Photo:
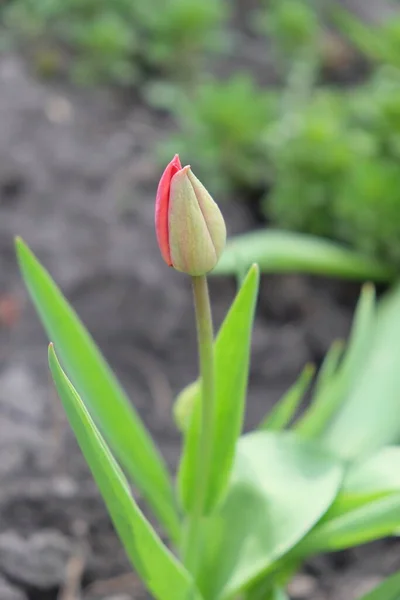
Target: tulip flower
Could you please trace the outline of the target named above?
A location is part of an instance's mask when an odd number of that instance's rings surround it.
[[[179,271],[195,276],[204,275],[215,267],[224,248],[226,239],[226,230],[224,220],[218,207],[206,189],[191,171],[190,166],[182,167],[179,156],[175,155],[164,171],[159,183],[156,200],[155,221],[157,238],[162,256],[166,263]]]

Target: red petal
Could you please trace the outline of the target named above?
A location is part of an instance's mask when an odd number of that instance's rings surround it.
[[[155,223],[157,239],[162,256],[166,263],[170,266],[172,266],[169,243],[168,218],[170,186],[173,176],[182,168],[179,157],[177,153],[172,160],[167,166],[160,180],[157,190],[155,212]]]

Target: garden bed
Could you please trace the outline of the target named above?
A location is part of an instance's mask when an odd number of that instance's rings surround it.
[[[73,584],[85,586],[84,599],[140,599],[143,593],[129,566],[50,384],[46,356],[46,340],[26,295],[16,265],[13,248],[13,235],[21,235],[51,272],[88,327],[122,381],[172,469],[176,467],[180,440],[170,414],[175,394],[196,376],[196,351],[190,289],[186,278],[166,268],[158,253],[153,224],[154,197],[159,171],[154,158],[156,145],[169,130],[169,122],[130,94],[123,95],[104,90],[78,90],[65,83],[40,84],[17,55],[3,55],[0,60],[0,431],[2,454],[0,471],[0,600],[73,600]],[[332,340],[347,336],[359,288],[356,284],[295,275],[263,277],[254,335],[247,422],[253,426],[284,393],[308,361],[319,365]],[[391,540],[312,561],[291,585],[292,598],[299,600],[351,600],[400,567],[399,545]],[[230,235],[260,226],[250,208],[237,200],[221,205]],[[221,321],[235,290],[235,281],[216,277],[210,284],[217,323]]]

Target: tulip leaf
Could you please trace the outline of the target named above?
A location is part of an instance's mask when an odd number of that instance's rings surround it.
[[[143,423],[81,321],[46,271],[23,241],[18,238],[16,245],[18,260],[24,280],[38,314],[50,340],[56,344],[59,356],[73,383],[79,391],[86,406],[124,468],[140,490],[173,540],[179,539],[179,522],[174,501],[172,482],[162,459]]]
[[[400,493],[400,446],[388,446],[380,450],[374,455],[368,457],[365,461],[351,465],[346,474],[343,484],[341,493],[350,495],[383,493],[394,492],[396,491]]]
[[[190,575],[162,542],[133,499],[126,479],[92,420],[83,402],[63,371],[58,361],[52,345],[49,347],[49,365],[60,398],[79,445],[104,500],[117,532],[134,567],[149,590],[157,600],[202,600]]]
[[[296,551],[303,556],[320,552],[341,550],[375,540],[393,534],[400,526],[400,492],[379,498],[375,498],[351,510],[324,521],[313,530],[307,538],[301,543]]]
[[[398,600],[400,597],[400,572],[393,575],[385,580],[371,591],[365,595],[357,600]]]
[[[342,463],[314,441],[302,440],[290,432],[281,433],[260,431],[243,436],[239,441],[228,494],[224,502],[205,525],[204,553],[198,584],[201,591],[208,600],[233,597],[263,578],[279,559],[295,546],[320,519],[334,500],[342,479]]]
[[[315,371],[314,365],[308,363],[297,380],[289,389],[271,411],[264,419],[259,426],[259,429],[273,431],[278,431],[284,429],[290,422],[293,418],[310,384]]]
[[[311,405],[304,415],[296,425],[296,429],[302,436],[315,437],[321,436],[334,415],[338,411],[345,400],[365,361],[370,347],[376,319],[375,302],[375,291],[371,285],[365,284],[362,290],[354,318],[348,346],[342,358],[343,351],[341,343],[334,343],[327,354],[321,369]]]
[[[259,264],[262,273],[271,273],[297,272],[359,280],[388,281],[392,280],[397,276],[394,269],[385,264],[333,242],[309,235],[277,230],[263,230],[240,235],[228,241],[226,248],[212,274],[221,275],[234,275],[241,272],[254,262]]]
[[[365,336],[360,358],[363,368],[359,370],[346,395],[346,401],[342,403],[334,418],[330,420],[323,437],[324,444],[344,458],[351,460],[359,459],[397,441],[400,436],[400,419],[398,418],[400,407],[400,289],[399,286],[379,305],[372,329],[372,333]]]
[[[276,587],[272,590],[272,591],[266,598],[265,600],[290,600],[289,597],[283,589]]]
[[[341,489],[331,508],[326,516],[331,519],[344,514],[371,502],[373,500],[395,493],[400,493],[400,447],[396,446],[391,446],[380,449],[375,455],[370,456],[362,462],[350,464],[345,475]]]
[[[211,459],[207,488],[205,512],[210,512],[226,491],[233,461],[236,443],[242,428],[247,387],[252,329],[259,284],[259,270],[255,264],[249,271],[220,329],[215,344],[215,382],[216,388],[214,412],[214,430],[211,442],[212,446]],[[188,513],[193,509],[196,488],[194,481],[198,454],[201,413],[200,386],[190,424],[186,432],[184,443],[184,449],[179,470],[178,483],[183,506]]]
[[[319,403],[321,397],[323,402],[324,393],[331,384],[333,379],[337,373],[339,365],[343,355],[344,344],[342,340],[336,340],[331,345],[325,357],[319,370],[315,386],[313,402]]]

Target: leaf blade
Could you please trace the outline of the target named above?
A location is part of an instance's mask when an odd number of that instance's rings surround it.
[[[201,600],[198,592],[195,588],[191,577],[161,541],[138,507],[131,494],[127,481],[97,429],[82,401],[60,366],[54,348],[50,344],[49,351],[49,365],[56,388],[82,452],[92,472],[120,538],[133,565],[152,594],[159,600],[191,600]]]
[[[335,416],[327,426],[323,440],[327,447],[347,459],[352,460],[361,458],[397,441],[400,435],[400,425],[397,417],[400,400],[398,391],[400,387],[400,287],[398,286],[379,305],[366,355],[363,359],[363,367],[357,375],[347,395],[346,402],[341,405]]]
[[[295,382],[266,416],[257,428],[266,431],[278,431],[284,429],[293,418],[310,384],[316,369],[313,364],[308,364]]]
[[[362,544],[393,534],[400,526],[400,492],[383,497],[374,499],[369,502],[324,522],[315,528],[299,546],[295,553],[303,556],[328,551],[335,551]]]
[[[90,335],[51,277],[22,240],[17,239],[16,244],[18,260],[23,278],[37,312],[50,340],[56,344],[61,361],[71,377],[73,383],[79,391],[87,407],[107,438],[124,467],[137,485],[172,538],[177,540],[179,533],[179,522],[173,498],[172,485],[165,465],[143,423],[128,399]]]
[[[219,262],[213,271],[212,275],[233,275],[247,267],[254,262],[258,263],[262,273],[272,273],[295,272],[360,280],[385,281],[393,280],[396,276],[395,270],[388,266],[338,244],[309,235],[277,230],[262,230],[238,236],[230,240]]]
[[[230,598],[251,586],[266,576],[280,558],[291,550],[321,518],[336,496],[341,483],[343,471],[341,461],[312,441],[300,439],[291,432],[270,432],[258,431],[240,437],[228,497],[206,524],[203,561],[198,581],[199,588],[207,599]]]

